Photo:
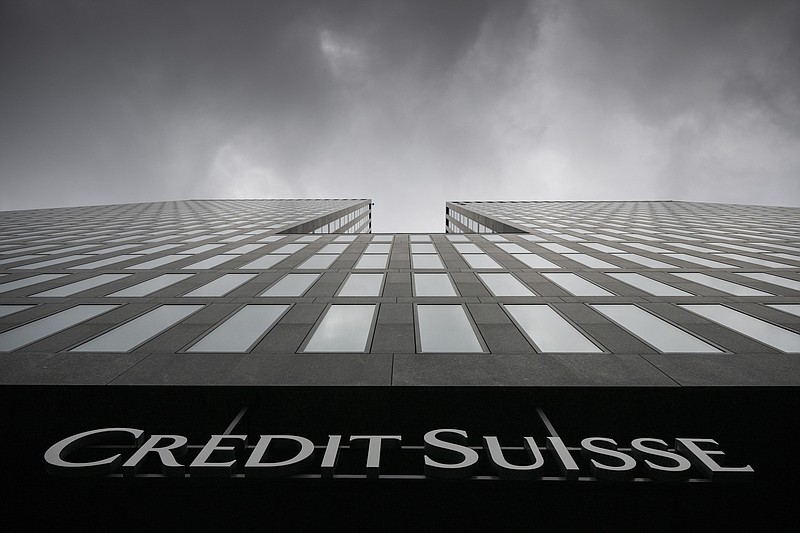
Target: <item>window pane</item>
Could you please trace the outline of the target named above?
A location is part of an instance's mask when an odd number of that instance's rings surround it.
[[[420,344],[421,352],[483,352],[482,347],[462,306],[458,305],[421,305],[416,305],[420,338]]]
[[[410,235],[409,239],[411,243],[412,242],[430,242],[431,240],[430,236],[428,235]]]
[[[574,260],[588,267],[593,268],[619,268],[619,267],[586,254],[571,253],[569,254],[563,254],[563,256]]]
[[[414,273],[414,286],[415,296],[458,296],[447,274],[445,273],[432,273],[428,274],[418,273]]]
[[[525,254],[511,254],[514,258],[520,261],[530,268],[535,269],[560,269],[559,266],[545,259],[538,255],[531,253],[527,253]]]
[[[16,269],[35,269],[46,268],[58,264],[77,261],[83,259],[92,259],[96,256],[88,255],[72,255],[66,257],[58,258],[50,260],[14,267]],[[21,258],[4,259],[3,262],[12,262]],[[31,258],[40,256],[25,256]]]
[[[595,284],[588,281],[583,278],[572,273],[543,273],[542,275],[546,277],[572,294],[576,296],[612,296],[613,294]]]
[[[370,305],[331,305],[326,312],[303,352],[365,352],[377,306],[372,304]]]
[[[675,268],[677,266],[636,254],[623,253],[621,254],[615,254],[615,256],[650,268]]]
[[[380,273],[351,273],[340,290],[337,296],[358,296],[375,297],[380,296],[383,284],[384,274]]]
[[[385,254],[374,254],[370,255],[362,255],[354,267],[354,269],[385,269],[387,265],[389,256]]]
[[[490,290],[494,296],[534,296],[533,292],[510,273],[479,273],[478,276]]]
[[[271,328],[290,305],[246,305],[186,351],[191,352],[246,352],[257,342],[259,338]]]
[[[232,255],[222,254],[220,255],[214,256],[186,266],[182,267],[182,269],[197,270],[210,269],[231,260],[240,257],[237,255]]]
[[[9,315],[34,307],[33,305],[0,305],[0,317],[3,317]]]
[[[372,240],[372,242],[392,242],[393,240],[393,235],[389,235],[383,234],[385,235],[373,235]]]
[[[272,297],[298,297],[305,293],[309,288],[322,274],[317,273],[290,273],[285,276],[274,284],[261,294],[261,296]]]
[[[788,264],[765,260],[741,255],[742,254],[724,253],[722,254],[717,254],[722,257],[748,263],[755,264],[771,268],[796,268],[798,267]]]
[[[92,269],[101,268],[109,265],[114,264],[133,259],[141,258],[141,255],[120,255],[88,263],[84,263],[70,268],[77,269]]]
[[[461,253],[483,253],[485,252],[476,245],[477,244],[471,243],[455,243],[453,245],[456,250]]]
[[[800,291],[800,281],[794,280],[771,274],[763,273],[741,273],[739,275],[760,281]],[[0,292],[2,292],[1,288]]]
[[[576,251],[563,245],[555,243],[539,243],[539,245],[553,252],[558,253],[573,253]]]
[[[436,249],[433,244],[423,243],[411,243],[410,245],[411,253],[432,254],[436,253]]]
[[[292,244],[287,244],[283,246],[272,252],[276,254],[291,254],[296,252],[302,249],[307,246],[307,244],[291,243]]]
[[[34,342],[92,318],[117,307],[116,305],[79,305],[1,333],[0,334],[0,351],[11,351]]]
[[[246,244],[225,252],[227,254],[244,254],[249,253],[258,249],[262,248],[266,244],[256,244],[252,243],[250,244]]]
[[[150,269],[154,268],[178,261],[179,260],[187,258],[187,255],[168,255],[163,257],[126,267],[128,269]]]
[[[692,263],[711,268],[738,268],[733,265],[697,257],[687,254],[674,253],[676,254],[665,254],[665,257],[670,257]]]
[[[165,274],[152,279],[132,286],[108,295],[112,297],[136,297],[147,296],[157,291],[172,285],[185,279],[192,277],[194,274]]]
[[[266,255],[264,256],[244,265],[238,268],[243,269],[268,269],[276,265],[288,257],[290,255]]]
[[[656,296],[692,296],[692,294],[666,284],[636,273],[606,273],[607,275],[650,294]]]
[[[800,316],[800,304],[771,304],[767,306],[796,316]]]
[[[344,243],[331,243],[324,246],[318,253],[325,254],[340,254],[344,252],[350,244]]]
[[[504,268],[487,254],[463,254],[462,256],[469,266],[474,269],[500,269]]]
[[[602,353],[601,349],[596,346],[571,324],[547,305],[504,305],[519,326],[540,352],[563,353]]]
[[[755,289],[734,283],[711,276],[700,273],[672,273],[672,275],[703,285],[707,286],[726,293],[738,296],[771,296],[768,293]]]
[[[257,275],[258,274],[226,274],[184,295],[188,297],[216,297],[223,296],[228,293],[237,288]]]
[[[163,305],[138,317],[71,350],[79,352],[126,352],[154,337],[188,316],[203,307],[202,305]]]
[[[444,265],[438,255],[434,254],[412,254],[411,256],[413,269],[444,269]]]
[[[779,350],[792,353],[800,352],[800,335],[788,330],[722,305],[714,304],[710,305],[680,305],[685,309],[740,333]]]
[[[390,253],[391,249],[391,244],[368,244],[364,252],[364,253],[369,254],[375,254],[379,253],[382,254],[386,254]]]
[[[675,326],[653,315],[634,305],[628,304],[620,304],[616,305],[593,305],[592,307],[632,333],[662,352],[669,353],[695,352],[700,353],[719,353],[719,350]]]
[[[14,290],[49,281],[68,275],[66,274],[41,274],[30,277],[0,284],[0,293],[8,292]]]
[[[525,253],[529,251],[515,243],[498,243],[495,245],[504,251],[508,253]]]
[[[36,297],[60,297],[69,296],[105,284],[130,276],[130,274],[103,274],[98,276],[62,286],[32,295]]]

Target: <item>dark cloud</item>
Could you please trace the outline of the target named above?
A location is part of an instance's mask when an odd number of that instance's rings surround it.
[[[96,1],[56,0],[0,2],[0,139],[0,209],[199,197],[370,197],[375,198],[377,230],[441,230],[445,199],[562,199],[651,198],[800,204],[800,61],[800,10],[796,2],[470,1]]]

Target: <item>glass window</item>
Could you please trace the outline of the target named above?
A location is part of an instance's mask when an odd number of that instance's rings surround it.
[[[530,253],[524,254],[511,254],[514,258],[520,261],[530,268],[535,269],[559,269],[560,267],[536,254]]]
[[[484,238],[489,241],[494,242],[503,242],[507,241],[507,239],[501,235],[494,234],[491,234],[487,235],[483,235]]]
[[[367,352],[370,331],[376,312],[377,306],[373,304],[367,305],[331,305],[320,321],[303,351],[308,352]]]
[[[439,256],[435,254],[412,254],[411,257],[413,269],[444,269],[444,266]]]
[[[319,239],[319,236],[307,235],[297,238],[297,242],[314,242]]]
[[[656,296],[692,296],[692,294],[664,283],[655,280],[636,273],[605,273],[607,275],[650,294]]]
[[[182,254],[194,255],[202,253],[224,246],[223,244],[207,244],[199,246],[182,252]]]
[[[712,249],[698,246],[690,244],[682,243],[668,242],[663,244],[678,248],[685,249],[702,253],[713,253],[719,251]]]
[[[117,307],[116,305],[78,305],[4,332],[0,334],[0,351],[11,351],[49,336],[97,316]]]
[[[646,244],[634,242],[625,242],[621,244],[623,244],[626,246],[637,248],[642,250],[651,252],[656,253],[668,253],[672,251],[667,249]],[[604,251],[603,249],[598,251]]]
[[[35,269],[46,268],[58,264],[77,261],[83,259],[94,259],[94,256],[90,255],[72,255],[66,257],[58,258],[50,260],[13,267],[16,269]],[[10,260],[3,260],[5,263],[20,258],[13,258]],[[41,256],[29,256],[32,258]]]
[[[797,316],[800,316],[800,304],[770,304],[767,306],[790,314]]]
[[[240,353],[249,351],[256,342],[272,327],[290,306],[286,305],[246,305],[230,317],[186,351],[189,352],[236,352]]]
[[[374,297],[380,296],[382,289],[384,278],[384,273],[351,273],[340,290],[337,296],[351,296]]]
[[[41,274],[18,280],[2,283],[0,283],[0,293],[8,292],[14,290],[49,281],[68,275],[66,274]]]
[[[589,255],[576,253],[571,253],[569,254],[563,254],[563,256],[574,260],[588,267],[593,268],[620,268],[617,266],[601,260]]]
[[[573,273],[543,273],[542,275],[563,288],[575,296],[612,296],[613,294],[597,285]]]
[[[278,254],[292,254],[302,249],[307,246],[307,244],[297,243],[291,243],[282,246],[271,253]]]
[[[463,254],[466,253],[483,253],[485,252],[474,243],[455,243],[453,246],[458,252]]]
[[[112,297],[138,297],[147,296],[157,291],[189,278],[194,274],[164,274],[157,277],[126,288],[108,295]]]
[[[285,238],[284,236],[275,235],[271,235],[260,239],[256,242],[270,243],[279,241]]]
[[[580,244],[582,245],[604,253],[619,253],[624,251],[613,247],[598,243],[588,242],[581,242]]]
[[[410,245],[411,253],[428,254],[432,254],[436,253],[436,249],[433,244],[427,243],[411,243]]]
[[[553,252],[558,253],[573,253],[576,251],[560,244],[555,243],[551,243],[541,242],[539,245]]]
[[[0,317],[3,317],[9,315],[34,307],[33,305],[0,305]]]
[[[676,253],[672,254],[665,254],[665,257],[669,257],[700,265],[711,268],[738,268],[733,265],[697,257],[687,254]]]
[[[338,257],[338,255],[331,255],[315,254],[296,267],[296,269],[327,269]]]
[[[747,277],[756,280],[800,291],[800,281],[790,279],[766,273],[741,273],[738,275]],[[1,288],[0,292],[2,292]]]
[[[378,254],[376,253],[386,254],[390,253],[391,249],[391,244],[368,244],[364,252],[364,253],[369,254]]]
[[[754,264],[771,268],[798,268],[795,266],[783,263],[775,262],[732,253],[717,254],[722,257],[748,263]]]
[[[524,235],[520,235],[521,238],[531,242],[543,242],[546,240],[545,239],[539,236],[530,234],[526,234]]]
[[[228,293],[237,288],[257,275],[258,274],[226,274],[184,295],[188,297],[218,297],[223,296]]]
[[[413,273],[415,296],[458,296],[458,295],[449,277],[446,273]]]
[[[372,240],[372,242],[387,242],[391,243],[393,240],[393,235],[388,235],[384,234],[382,235],[373,235]]]
[[[334,242],[348,242],[346,243],[352,242],[356,239],[356,235],[340,235],[340,236],[335,237]]]
[[[409,241],[413,243],[414,242],[430,242],[431,240],[430,236],[428,235],[410,235],[409,237]]]
[[[262,248],[266,244],[256,244],[253,243],[249,244],[245,244],[224,253],[228,254],[245,254]]]
[[[657,268],[661,269],[668,268],[678,268],[674,265],[636,254],[626,253],[622,253],[620,254],[613,254],[617,257],[651,268]]]
[[[324,246],[318,253],[325,254],[341,254],[346,250],[349,245],[348,243],[331,243]]]
[[[611,304],[609,305],[591,305],[598,311],[660,351],[666,353],[719,353],[719,350],[681,329],[661,319],[634,305],[628,304]]]
[[[137,269],[141,270],[146,269],[150,269],[165,265],[171,263],[175,262],[179,260],[187,258],[187,255],[169,255],[141,263],[126,267],[128,269]]]
[[[422,353],[433,352],[484,352],[464,309],[461,305],[428,305],[418,304],[416,308],[419,331],[420,350]]]
[[[722,305],[714,304],[698,304],[696,305],[681,305],[683,308],[719,324],[779,350],[792,353],[800,352],[800,334],[788,330]]]
[[[447,235],[447,239],[451,242],[468,242],[468,238],[466,236],[462,235]]]
[[[239,255],[232,255],[223,254],[214,256],[186,266],[181,269],[198,270],[210,269],[219,265],[239,257]]]
[[[202,305],[162,305],[75,348],[69,351],[86,352],[127,352],[149,340],[203,307]]]
[[[272,297],[301,297],[322,274],[317,273],[289,273],[262,293],[261,296]]]
[[[474,269],[500,269],[503,267],[499,264],[487,254],[463,254],[462,256],[469,266]]]
[[[257,259],[238,268],[242,269],[268,269],[276,265],[288,257],[289,255],[268,254]]]
[[[494,296],[498,297],[507,296],[535,296],[532,291],[510,273],[477,273],[478,276],[488,288]]]
[[[354,269],[385,269],[388,263],[389,256],[386,254],[373,254],[369,255],[362,255],[354,267]]]
[[[727,293],[738,296],[770,296],[770,294],[762,291],[738,284],[700,273],[672,273],[672,275]]]
[[[549,306],[541,304],[542,305],[504,305],[506,309],[528,338],[540,352],[563,353],[601,353],[602,351],[571,324]]]
[[[120,255],[100,260],[69,267],[73,269],[93,269],[100,268],[132,259],[143,258],[143,255]]]
[[[60,297],[69,296],[105,284],[130,276],[130,274],[104,274],[87,279],[65,285],[39,293],[31,295],[37,297]]]

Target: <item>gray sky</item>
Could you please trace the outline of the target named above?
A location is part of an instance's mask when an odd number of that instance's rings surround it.
[[[658,199],[800,205],[800,1],[540,1],[269,1],[1,0],[0,17],[0,210],[194,198],[263,197],[371,197],[375,202],[374,231],[443,231],[445,200],[547,200]]]

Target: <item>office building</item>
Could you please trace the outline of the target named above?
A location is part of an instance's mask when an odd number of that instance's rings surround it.
[[[172,525],[201,517],[206,528],[288,525],[306,528],[337,524],[404,529],[461,526],[490,530],[514,525],[654,529],[779,525],[798,518],[794,423],[800,404],[800,209],[679,202],[447,202],[444,234],[372,234],[370,200],[207,200],[0,212],[0,376],[4,415],[5,494],[15,519],[25,515],[34,529],[53,518],[137,527],[163,519]],[[71,436],[108,427],[129,429],[97,432],[97,443]],[[167,451],[143,453],[148,444]]]

